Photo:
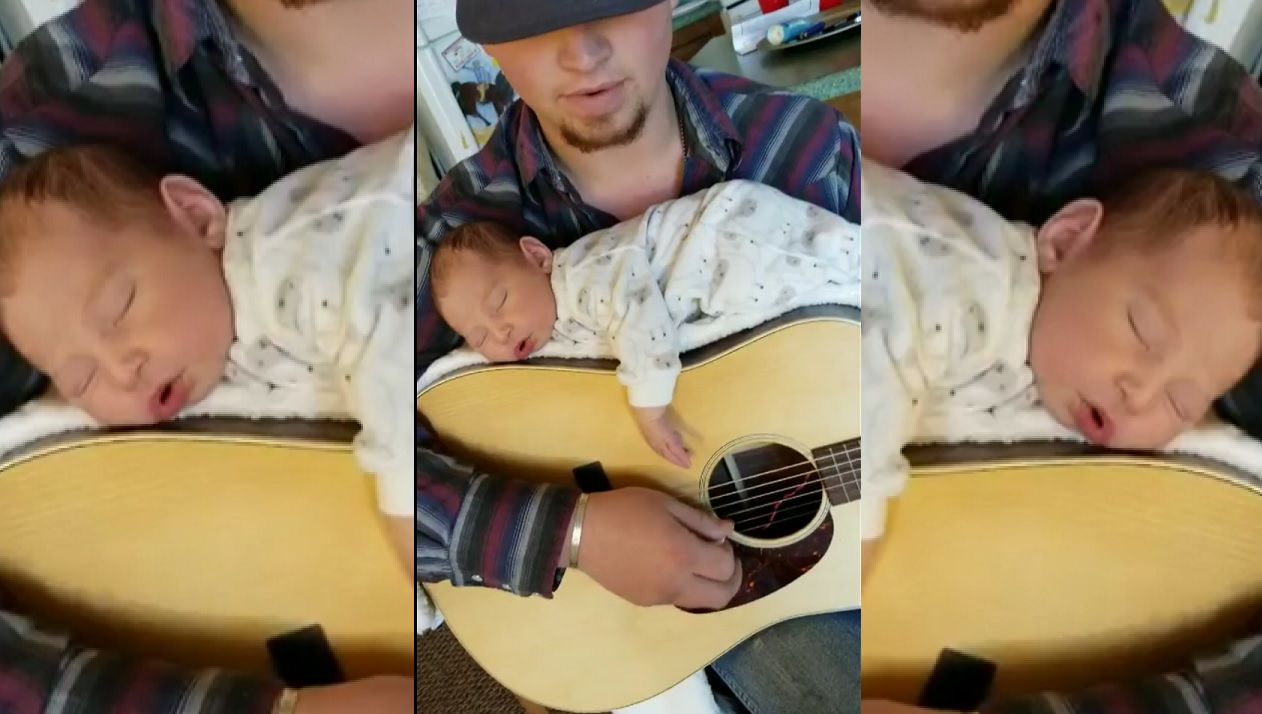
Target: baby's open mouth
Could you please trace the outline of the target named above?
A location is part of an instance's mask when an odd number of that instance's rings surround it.
[[[166,421],[173,418],[185,407],[189,396],[190,386],[178,376],[158,387],[151,396],[149,402],[149,410],[152,417],[155,421]]]
[[[1075,410],[1074,417],[1078,430],[1091,442],[1100,445],[1107,445],[1113,435],[1114,425],[1106,411],[1084,400],[1079,408]]]
[[[529,337],[518,342],[515,349],[515,355],[517,359],[523,359],[528,357],[533,347],[533,342]]]

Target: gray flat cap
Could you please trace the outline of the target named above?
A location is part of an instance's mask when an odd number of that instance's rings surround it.
[[[462,35],[470,41],[481,44],[495,44],[519,40],[594,21],[637,12],[659,4],[667,0],[457,0],[457,24]]]

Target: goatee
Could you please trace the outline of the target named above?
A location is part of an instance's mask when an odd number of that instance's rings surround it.
[[[637,102],[631,122],[624,128],[610,133],[607,127],[597,135],[582,132],[566,122],[560,126],[560,133],[563,140],[576,149],[583,153],[591,153],[607,148],[627,145],[635,141],[642,133],[646,124],[648,111],[646,106],[641,102]]]

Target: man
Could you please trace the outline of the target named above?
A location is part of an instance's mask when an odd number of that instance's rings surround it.
[[[255,192],[296,169],[401,131],[412,123],[414,114],[414,3],[410,0],[299,0],[192,2],[185,0],[89,0],[25,38],[0,69],[0,181],[15,163],[49,148],[76,142],[101,141],[120,146],[164,169],[193,175],[226,199]],[[284,693],[277,683],[215,672],[197,673],[85,651],[38,633],[15,615],[0,617],[0,711],[41,712],[57,697],[92,709],[150,714],[226,714],[231,713],[404,711],[411,708],[412,680],[401,678],[368,680],[331,688]],[[43,389],[46,382],[8,347],[0,351],[0,404],[10,409]],[[398,548],[412,557],[413,524],[402,518],[393,527]]]
[[[670,59],[671,3],[658,0],[615,0],[588,3],[459,1],[456,19],[465,38],[484,44],[522,99],[507,110],[486,148],[454,169],[419,209],[418,371],[457,344],[457,338],[439,320],[430,300],[426,268],[431,247],[455,226],[477,220],[494,220],[562,247],[588,233],[640,214],[656,202],[696,192],[723,180],[742,178],[761,182],[857,221],[858,151],[853,131],[827,106],[804,97],[772,92],[738,78],[698,72]],[[501,588],[523,595],[551,596],[567,564],[566,546],[578,493],[571,489],[526,485],[501,475],[479,474],[422,448],[418,448],[418,572],[421,580]],[[578,567],[612,592],[639,605],[671,603],[691,607],[720,607],[733,596],[742,575],[725,538],[732,527],[653,490],[626,488],[590,495],[583,521]],[[857,615],[802,619],[767,631],[758,642],[761,659],[751,656],[752,645],[735,650],[714,666],[755,712],[853,711],[857,703]],[[762,663],[785,656],[804,659],[799,689],[778,691]],[[830,703],[813,709],[807,701]]]
[[[1262,91],[1241,67],[1221,52],[1181,30],[1158,0],[864,0],[864,150],[869,157],[978,197],[1011,219],[1040,223],[1058,206],[1142,169],[1169,166],[1215,171],[1262,196]],[[1256,711],[1262,692],[1262,638],[1254,638],[1180,673],[1081,695],[1053,696],[996,705],[995,711],[1072,711],[1078,714],[1139,711],[1240,713]],[[1262,435],[1262,372],[1256,371],[1220,402],[1220,411],[1256,436]]]

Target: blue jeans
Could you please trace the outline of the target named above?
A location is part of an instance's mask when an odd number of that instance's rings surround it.
[[[739,645],[711,665],[713,670],[753,714],[858,714],[860,698],[860,649],[861,611],[852,611],[799,618],[775,625]]]

